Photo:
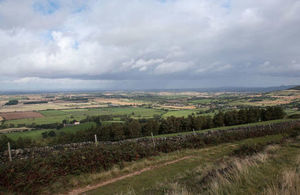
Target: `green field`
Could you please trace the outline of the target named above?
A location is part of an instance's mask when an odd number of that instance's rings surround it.
[[[21,137],[24,138],[30,138],[37,141],[43,139],[42,137],[42,133],[45,132],[53,131],[57,134],[64,132],[65,133],[74,133],[80,130],[85,130],[92,127],[96,125],[94,122],[87,122],[89,123],[85,123],[75,126],[65,127],[61,129],[57,130],[46,129],[40,130],[35,130],[24,132],[18,132],[6,134],[5,135],[10,138],[14,140],[16,140]]]
[[[169,111],[165,114],[163,114],[163,117],[166,118],[171,116],[178,117],[186,117],[192,114],[196,114],[198,110],[178,110],[174,111]]]

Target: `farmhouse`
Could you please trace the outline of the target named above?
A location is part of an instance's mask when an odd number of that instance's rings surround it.
[[[75,121],[74,124],[75,125],[80,125],[80,122],[79,121]]]
[[[64,128],[65,127],[73,126],[80,125],[80,122],[78,121],[74,121],[74,123],[68,124],[64,124]]]

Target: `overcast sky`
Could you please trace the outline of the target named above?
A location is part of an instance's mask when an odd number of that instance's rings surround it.
[[[159,88],[201,88],[227,86],[270,86],[294,84],[300,84],[300,0],[294,0],[112,0],[0,0],[0,90],[19,89],[140,89]]]

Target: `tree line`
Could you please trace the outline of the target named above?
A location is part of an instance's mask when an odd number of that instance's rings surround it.
[[[237,125],[257,122],[280,119],[284,118],[285,114],[281,107],[268,107],[266,108],[248,108],[224,112],[220,111],[212,117],[210,116],[204,116],[190,115],[187,117],[177,117],[171,116],[166,118],[154,119],[140,119],[140,120],[128,118],[124,123],[113,123],[109,125],[101,125],[101,124],[84,131],[79,131],[74,134],[69,134],[59,135],[55,138],[55,142],[60,143],[67,143],[85,141],[91,141],[96,133],[99,141],[117,141],[119,140],[135,138],[153,135],[169,134],[174,133],[202,130],[218,127]],[[99,118],[95,117],[96,122],[99,124]]]
[[[248,108],[237,110],[228,111],[224,112],[220,111],[212,117],[210,116],[198,116],[193,114],[186,117],[176,117],[172,116],[165,118],[141,119],[137,120],[138,119],[126,118],[125,123],[114,123],[107,125],[102,125],[101,120],[106,119],[107,116],[103,117],[99,116],[88,117],[81,122],[96,122],[97,125],[89,129],[77,131],[76,133],[64,133],[63,131],[58,133],[48,132],[43,134],[42,136],[49,145],[72,143],[76,142],[93,141],[94,135],[96,134],[99,141],[116,141],[147,136],[154,135],[169,134],[174,133],[203,130],[218,127],[237,125],[285,118],[285,113],[281,107],[268,107],[266,108]],[[31,147],[37,145],[34,141],[28,138],[21,138],[16,141],[11,140],[7,136],[3,135],[0,138],[0,148],[6,148],[7,142],[10,141],[13,148]]]

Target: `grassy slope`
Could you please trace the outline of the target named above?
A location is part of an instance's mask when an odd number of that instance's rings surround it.
[[[177,163],[149,171],[136,176],[119,181],[105,186],[89,192],[86,194],[106,194],[125,193],[129,191],[133,191],[137,194],[143,194],[147,192],[149,193],[155,187],[162,183],[170,181],[170,182],[179,177],[184,173],[188,171],[191,171],[200,166],[206,166],[213,163],[217,161],[221,158],[227,155],[240,145],[247,143],[262,143],[267,142],[271,140],[278,140],[282,138],[279,134],[274,136],[268,136],[260,138],[249,139],[234,143],[222,144],[218,146],[197,150],[187,150],[173,153],[169,154],[164,154],[160,157],[162,158],[165,156],[175,156],[180,159],[183,156],[192,156],[192,158],[177,162]],[[154,194],[160,194],[156,190]]]
[[[192,171],[184,173],[179,177],[174,179],[170,182],[166,182],[160,186],[156,186],[152,192],[160,192],[162,191],[176,193],[184,191],[185,193],[194,194],[262,194],[300,194],[300,140],[296,140],[298,141],[273,148],[271,154],[265,151],[256,156],[239,158],[228,165],[236,163],[237,167],[230,168],[227,172],[212,176],[208,183],[199,185],[202,181],[203,176],[207,175],[207,171],[219,169],[221,164],[213,164],[211,168],[208,169],[200,166]],[[224,161],[231,162],[230,158]],[[252,159],[256,158],[256,162]]]

